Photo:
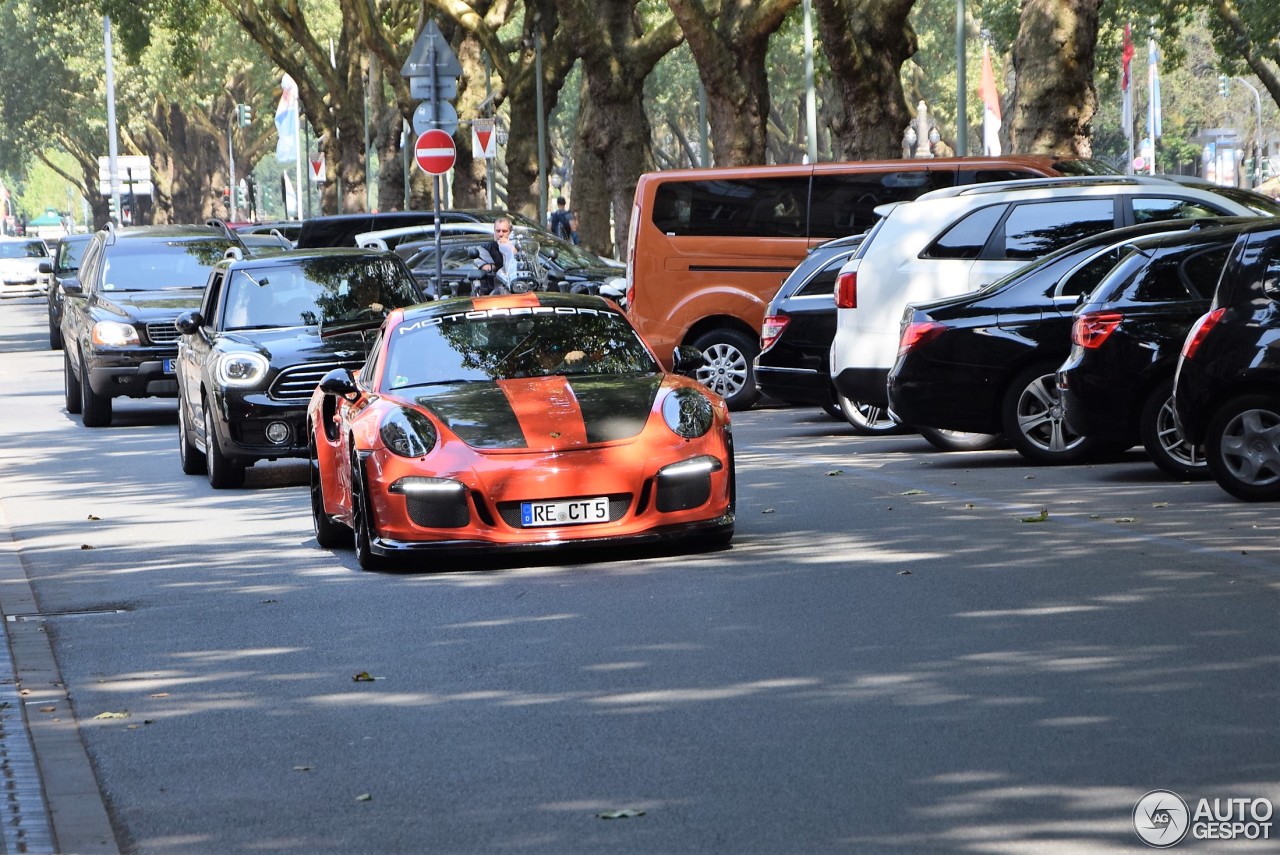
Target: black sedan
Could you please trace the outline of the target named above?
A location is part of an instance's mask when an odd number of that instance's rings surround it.
[[[182,469],[187,474],[205,473],[215,489],[242,485],[246,468],[258,460],[309,456],[305,423],[307,404],[320,378],[334,368],[360,369],[367,357],[369,335],[392,309],[422,302],[421,291],[401,260],[392,254],[358,249],[314,249],[220,262],[211,274],[199,310],[184,312],[175,323],[181,335],[176,363],[179,401],[179,450]]]
[[[932,442],[946,448],[931,431],[943,430],[1005,435],[1018,452],[1036,464],[1072,463],[1117,450],[1117,444],[1076,434],[1064,420],[1056,383],[1056,369],[1069,354],[1072,313],[1082,295],[1088,294],[1129,250],[1128,243],[1149,234],[1185,230],[1202,221],[1174,220],[1131,226],[1089,237],[1051,254],[973,294],[908,307],[905,313],[899,354],[888,381],[890,408],[895,418],[920,430]]]
[[[835,331],[836,313],[834,298],[834,284],[840,268],[861,244],[863,234],[831,240],[815,247],[785,280],[767,308],[761,334],[761,348],[754,365],[754,375],[757,386],[764,395],[791,404],[820,406],[835,418],[844,418],[830,375],[830,350]],[[860,433],[876,433],[878,427],[891,431],[897,427],[893,422],[877,423],[860,411],[851,422]]]
[[[1156,465],[1169,474],[1182,479],[1209,477],[1201,446],[1186,442],[1174,422],[1172,400],[1173,378],[1180,348],[1192,323],[1206,311],[1230,249],[1243,226],[1228,226],[1170,235],[1138,247],[1113,270],[1075,314],[1070,355],[1060,368],[1056,380],[1069,427],[1082,435],[1127,445],[1140,441]]]

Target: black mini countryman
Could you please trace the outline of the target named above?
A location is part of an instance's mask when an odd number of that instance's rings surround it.
[[[180,338],[176,370],[179,400],[179,454],[185,474],[205,473],[214,489],[242,486],[246,468],[259,460],[309,456],[305,423],[307,403],[320,378],[335,368],[357,369],[365,362],[371,337],[388,311],[422,301],[418,285],[402,261],[394,254],[357,249],[313,249],[220,263],[211,274],[199,309],[182,314],[176,322]]]

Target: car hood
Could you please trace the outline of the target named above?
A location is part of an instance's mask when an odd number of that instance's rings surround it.
[[[28,271],[37,270],[42,261],[47,261],[50,259],[44,258],[30,257],[32,258],[0,258],[0,271]]]
[[[644,375],[613,375],[553,376],[459,383],[429,388],[415,396],[416,403],[431,412],[458,437],[476,450],[560,451],[631,438],[642,432],[663,385],[664,374]]]
[[[362,337],[358,334],[321,337],[315,327],[292,327],[278,329],[231,332],[223,333],[219,343],[220,349],[239,352],[249,350],[262,354],[273,365],[279,367],[304,363],[361,360],[367,358],[368,348]]]
[[[142,319],[171,318],[185,310],[199,307],[204,289],[171,289],[167,290],[104,293],[100,291],[94,298],[95,304],[102,309],[121,316]]]

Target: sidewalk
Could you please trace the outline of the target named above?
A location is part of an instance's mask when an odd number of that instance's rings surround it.
[[[78,729],[35,599],[0,501],[0,610],[5,618],[0,624],[5,643],[0,646],[0,839],[5,853],[31,853],[35,855],[118,855],[118,849],[101,794]]]

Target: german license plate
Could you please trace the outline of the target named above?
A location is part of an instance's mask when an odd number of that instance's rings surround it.
[[[521,522],[524,527],[572,525],[605,522],[609,521],[609,502],[607,497],[592,498],[560,501],[521,502]]]
[[[170,358],[165,358],[162,362],[162,369],[164,374],[174,374],[174,359]]]

